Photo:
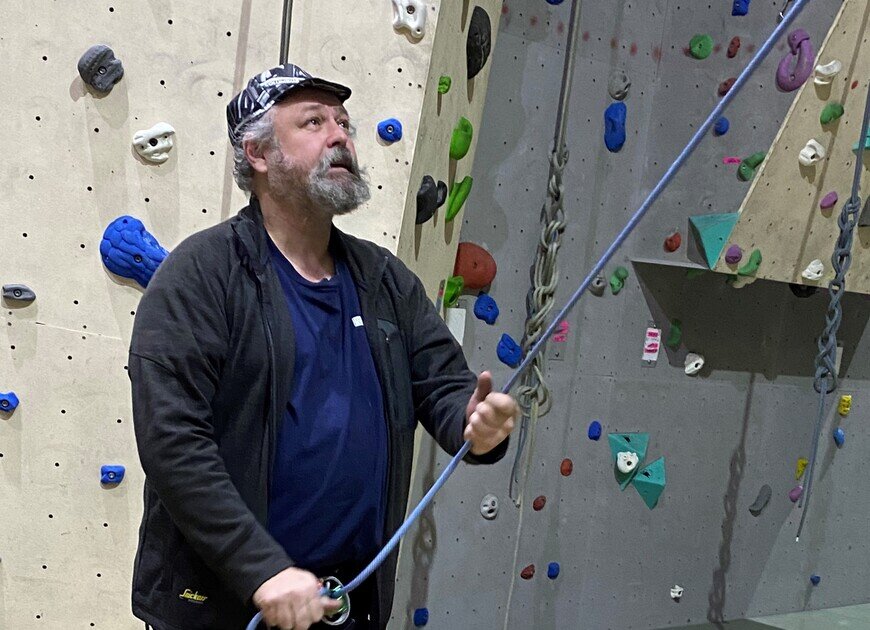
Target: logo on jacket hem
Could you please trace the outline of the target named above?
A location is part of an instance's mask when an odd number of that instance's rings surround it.
[[[189,589],[185,589],[183,593],[179,595],[180,598],[185,600],[191,603],[201,604],[205,602],[208,598],[207,596],[198,594],[199,591],[193,592]]]

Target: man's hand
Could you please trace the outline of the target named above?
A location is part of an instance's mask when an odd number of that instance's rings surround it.
[[[320,595],[322,584],[312,573],[291,567],[282,571],[262,584],[253,595],[253,602],[262,613],[264,622],[270,627],[276,627],[282,630],[307,630],[313,624],[321,620],[325,613],[330,614],[338,610],[341,605],[339,601]]]
[[[490,372],[485,371],[478,376],[477,387],[466,408],[466,428],[464,434],[464,439],[472,443],[471,453],[475,455],[482,455],[490,451],[503,441],[513,431],[515,420],[519,414],[519,408],[514,398],[509,395],[500,393],[492,393],[492,378]]]

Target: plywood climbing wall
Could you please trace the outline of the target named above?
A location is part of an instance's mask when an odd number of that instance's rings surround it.
[[[867,46],[870,33],[870,4],[863,0],[845,0],[834,23],[818,52],[817,64],[825,64],[838,59],[842,64],[842,70],[829,85],[817,85],[812,78],[800,87],[767,156],[739,210],[739,219],[728,241],[750,252],[756,248],[762,251],[763,262],[757,274],[759,278],[824,287],[834,276],[831,258],[839,233],[838,220],[843,204],[850,198],[856,157],[853,146],[858,141],[870,77],[870,53]],[[870,228],[857,228],[852,248],[851,267],[846,277],[846,290],[870,294]],[[826,151],[826,157],[815,165],[803,166],[798,161],[798,154],[810,139],[816,139]],[[821,125],[820,116],[825,104],[840,103],[844,108],[844,115],[832,123]],[[815,258],[821,260],[826,268],[820,280],[807,280],[800,275]],[[828,193],[837,193],[839,200],[833,208],[822,210],[820,204]],[[870,188],[869,170],[864,168],[860,196],[866,201]],[[715,268],[719,272],[733,274],[737,266],[726,264],[723,254]],[[865,165],[870,161],[870,153],[864,152]]]

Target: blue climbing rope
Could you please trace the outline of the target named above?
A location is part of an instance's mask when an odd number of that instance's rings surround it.
[[[554,318],[500,391],[508,394],[524,371],[534,359],[591,283],[601,272],[616,251],[624,242],[696,148],[702,139],[718,120],[727,106],[737,95],[761,63],[768,55],[777,41],[811,0],[796,0],[790,10],[739,76],[729,92],[724,96],[631,218],[562,309]],[[337,598],[340,594],[352,592],[378,568],[395,548],[411,526],[420,516],[471,448],[471,442],[465,442],[409,516],[378,554],[362,572],[339,592],[328,593],[324,590],[321,594]],[[259,612],[247,626],[247,630],[255,630],[262,616]]]
[[[802,500],[802,512],[796,536],[798,542],[803,528],[808,510],[812,487],[813,475],[825,412],[826,397],[837,389],[838,381],[836,366],[836,337],[842,318],[841,300],[845,290],[845,276],[851,264],[851,251],[854,231],[861,209],[860,188],[864,153],[870,118],[870,85],[868,85],[868,92],[860,134],[850,199],[844,205],[838,220],[840,232],[832,258],[835,276],[828,286],[831,299],[827,311],[825,328],[818,340],[819,352],[815,361],[816,370],[815,374],[814,389],[819,393],[817,417],[813,435],[811,454],[806,480],[806,492]]]

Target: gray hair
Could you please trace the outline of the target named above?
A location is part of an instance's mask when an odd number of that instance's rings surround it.
[[[234,163],[233,174],[236,182],[241,190],[251,193],[254,173],[255,171],[245,155],[244,144],[247,140],[254,144],[255,151],[262,152],[275,148],[277,144],[274,135],[273,109],[269,109],[260,117],[250,123],[244,128],[239,145],[233,145],[234,155]]]

